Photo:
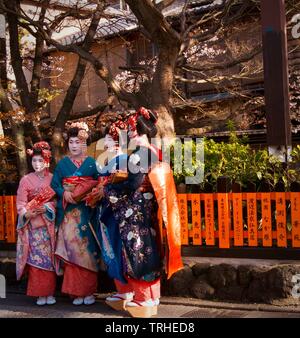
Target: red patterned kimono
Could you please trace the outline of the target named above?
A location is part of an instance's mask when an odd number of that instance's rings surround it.
[[[19,280],[27,270],[28,272],[28,280],[27,295],[37,297],[54,295],[56,283],[56,276],[54,266],[55,234],[55,203],[53,201],[42,203],[46,208],[46,212],[28,220],[24,217],[25,213],[29,210],[32,204],[37,205],[32,201],[46,201],[43,197],[43,192],[49,188],[52,176],[49,172],[42,180],[34,173],[30,173],[22,178],[20,182],[17,194],[18,228],[17,229],[18,236],[17,245],[17,256],[16,260],[17,278]]]

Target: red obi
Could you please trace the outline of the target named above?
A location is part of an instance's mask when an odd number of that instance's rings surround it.
[[[55,195],[56,194],[54,190],[49,186],[43,188],[37,196],[36,196],[29,202],[28,203],[26,207],[27,210],[33,210],[44,205],[46,203],[50,201]]]
[[[77,202],[79,202],[91,192],[93,188],[97,186],[98,182],[98,181],[89,176],[74,176],[72,177],[64,178],[63,181],[63,185],[66,191],[71,191],[73,199]]]

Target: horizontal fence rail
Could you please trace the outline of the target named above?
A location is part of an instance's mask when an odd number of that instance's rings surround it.
[[[300,192],[270,192],[266,193],[211,193],[177,194],[181,223],[181,237],[182,245],[203,246],[216,246],[220,248],[243,247],[257,247],[300,248]],[[0,196],[0,242],[11,243],[16,243],[16,225],[17,221],[16,196]],[[159,212],[159,219],[162,235],[164,235],[162,218]]]

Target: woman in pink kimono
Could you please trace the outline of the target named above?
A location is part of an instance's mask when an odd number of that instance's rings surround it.
[[[53,262],[55,245],[55,202],[51,201],[55,194],[50,186],[52,175],[48,169],[51,156],[50,145],[46,142],[39,142],[33,145],[33,149],[26,150],[28,154],[32,159],[31,161],[34,172],[28,174],[21,179],[17,193],[17,204],[18,218],[17,233],[18,233],[16,266],[17,272],[17,279],[20,280],[23,275],[28,271],[28,277],[27,296],[38,297],[37,301],[37,305],[54,304],[56,301],[54,295],[56,284],[56,275]]]

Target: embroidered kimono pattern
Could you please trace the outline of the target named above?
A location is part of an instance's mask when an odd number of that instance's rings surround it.
[[[99,268],[100,250],[94,236],[95,226],[96,228],[95,210],[85,205],[84,201],[74,204],[67,204],[64,210],[63,201],[63,196],[64,190],[63,183],[63,179],[76,176],[98,178],[99,173],[94,159],[90,157],[86,158],[78,169],[67,155],[56,166],[51,184],[51,186],[56,192],[58,196],[57,215],[57,219],[56,224],[58,228],[58,235],[55,255],[58,259],[57,270],[61,275],[63,262],[69,263],[94,272],[97,272]]]
[[[142,168],[141,172],[133,173],[129,170],[127,181],[115,184],[108,184],[105,188],[105,199],[111,208],[118,225],[120,238],[122,242],[122,264],[123,274],[135,279],[147,281],[152,281],[156,279],[160,276],[161,260],[159,246],[158,248],[159,239],[157,215],[157,202],[153,191],[150,184],[143,189],[147,180],[147,171],[150,164],[151,152],[148,148],[142,147],[138,147],[128,158],[128,168],[138,165]],[[148,159],[147,164],[144,168],[142,161],[139,160],[144,157]],[[106,224],[108,228],[110,224]]]
[[[106,265],[108,275],[113,279],[116,279],[126,283],[126,279],[124,277],[124,269],[122,259],[122,243],[119,230],[119,223],[116,219],[110,203],[107,199],[103,198],[97,206],[97,219],[99,223],[97,230],[97,236],[100,242],[102,259]],[[109,161],[109,163],[101,169],[100,176],[104,177],[108,177],[117,170],[127,170],[127,154],[120,154]]]

